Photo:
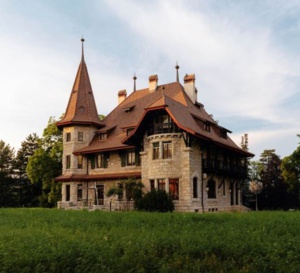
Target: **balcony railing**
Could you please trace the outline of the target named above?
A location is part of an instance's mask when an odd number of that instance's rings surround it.
[[[246,177],[247,175],[247,166],[244,166],[236,164],[231,163],[226,161],[215,159],[203,159],[203,172],[210,173],[214,173],[226,175],[241,177]]]
[[[168,123],[163,123],[155,124],[149,128],[148,129],[147,134],[148,132],[148,136],[155,134],[173,133],[175,133],[179,132],[179,128],[172,122]]]

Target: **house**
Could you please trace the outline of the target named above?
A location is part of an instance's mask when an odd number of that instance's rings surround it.
[[[134,89],[128,96],[126,90],[118,91],[118,104],[102,121],[99,118],[86,64],[84,59],[83,42],[82,38],[82,55],[81,60],[64,117],[56,124],[63,132],[63,166],[62,175],[56,178],[62,185],[62,199],[58,204],[58,208],[71,208],[94,207],[106,210],[121,210],[132,206],[132,201],[127,201],[124,181],[129,179],[141,181],[145,186],[144,190],[149,191],[154,188],[166,190],[170,194],[174,201],[176,211],[188,211],[192,212],[244,210],[241,200],[241,186],[247,176],[247,159],[254,155],[237,146],[228,135],[231,131],[219,125],[206,111],[203,104],[198,101],[194,74],[185,75],[183,85],[179,82],[178,64],[176,68],[176,81],[171,83],[159,84],[157,75],[149,76],[149,86],[140,90],[136,90],[136,77],[134,76]],[[123,194],[108,197],[106,193],[113,187],[118,187]]]

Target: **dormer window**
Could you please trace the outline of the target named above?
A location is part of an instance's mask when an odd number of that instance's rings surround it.
[[[210,132],[211,128],[210,124],[208,123],[204,123],[204,129],[206,132]]]
[[[223,130],[222,129],[220,134],[222,138],[227,139],[227,131]]]
[[[100,133],[99,136],[99,140],[106,140],[107,138],[107,133]]]
[[[126,136],[129,136],[130,134],[134,129],[135,128],[129,128],[131,129],[127,129],[126,132]]]

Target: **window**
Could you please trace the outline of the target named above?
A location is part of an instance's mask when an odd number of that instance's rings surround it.
[[[193,198],[198,198],[198,181],[196,177],[194,177],[193,180]]]
[[[227,134],[226,130],[221,130],[221,134],[220,134],[222,138],[227,139]]]
[[[97,154],[96,157],[96,168],[107,168],[108,160],[108,154],[104,153],[100,153],[102,154]]]
[[[169,193],[172,199],[174,200],[178,200],[179,198],[179,179],[171,179],[170,177],[169,182]]]
[[[166,142],[163,142],[163,159],[172,158],[172,142],[170,141]]]
[[[105,133],[100,133],[99,136],[99,140],[106,140],[107,138],[107,134]]]
[[[66,157],[66,169],[70,169],[71,165],[71,157],[72,156],[68,155]]]
[[[155,182],[152,178],[152,180],[150,180],[150,189],[151,191],[155,189]]]
[[[160,158],[159,157],[159,142],[155,142],[157,143],[153,143],[153,160]]]
[[[96,185],[95,192],[95,205],[103,205],[104,203],[104,185]]]
[[[204,130],[208,132],[210,132],[210,124],[206,123],[204,123]]]
[[[78,155],[77,158],[77,167],[78,169],[82,169],[83,165],[83,159],[82,155]]]
[[[71,140],[71,133],[66,133],[66,142],[70,142]]]
[[[158,190],[165,190],[165,179],[158,179]]]
[[[127,152],[127,166],[130,166],[135,165],[135,152]]]
[[[83,141],[83,132],[78,132],[78,141]]]
[[[70,185],[66,185],[66,201],[70,201]]]
[[[222,190],[223,196],[227,195],[226,194],[226,186],[225,181],[223,181]]]
[[[161,112],[161,115],[156,116],[153,121],[149,125],[148,131],[148,135],[156,134],[169,133],[174,133],[179,131],[178,127],[176,125],[168,114],[162,114]]]
[[[82,184],[78,184],[77,187],[77,201],[82,201],[82,197],[83,193]]]
[[[134,128],[131,128],[126,130],[126,135],[129,136],[132,131],[133,133]]]
[[[126,151],[128,152],[124,152],[120,153],[121,162],[121,166],[123,167],[128,166],[134,166],[134,165],[138,166],[140,165],[140,161],[139,152],[137,151]]]
[[[214,180],[210,179],[207,184],[207,188],[208,198],[212,198],[212,199],[216,198],[216,182]]]

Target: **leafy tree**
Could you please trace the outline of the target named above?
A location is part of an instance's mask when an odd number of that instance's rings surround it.
[[[300,203],[300,146],[298,146],[296,150],[289,156],[285,157],[282,161],[281,167],[282,173],[283,176],[287,185],[289,196],[290,204],[289,202],[290,207],[299,207]]]
[[[0,206],[4,207],[15,206],[16,206],[17,201],[16,200],[16,188],[14,176],[13,172],[14,156],[14,149],[10,147],[10,145],[5,143],[4,141],[0,140]]]
[[[60,174],[62,166],[62,132],[58,129],[56,125],[56,121],[54,117],[50,117],[47,127],[44,129],[43,136],[40,141],[38,149],[34,153],[29,159],[26,170],[29,178],[32,183],[40,190],[39,195],[39,204],[44,207],[51,207],[55,205],[58,200],[60,200],[60,184],[55,183],[55,178]]]
[[[35,186],[35,184],[31,184],[26,172],[26,168],[28,163],[29,158],[33,155],[35,151],[38,147],[39,137],[34,133],[28,136],[21,144],[21,148],[18,150],[15,161],[14,167],[19,188],[19,206],[38,206],[37,200],[38,190]]]

